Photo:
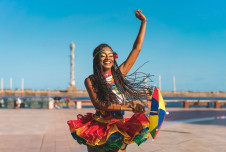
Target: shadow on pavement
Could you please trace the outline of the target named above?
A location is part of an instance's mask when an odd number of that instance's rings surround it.
[[[215,125],[226,126],[226,110],[211,110],[207,109],[209,110],[188,110],[174,111],[170,111],[170,114],[168,115],[166,115],[165,121],[171,122],[172,120],[173,122],[176,121],[181,122],[194,124],[207,125]],[[206,120],[204,119],[207,118]],[[187,120],[189,121],[186,121]]]

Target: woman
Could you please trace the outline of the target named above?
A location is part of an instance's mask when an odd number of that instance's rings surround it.
[[[94,151],[103,152],[107,151],[118,152],[125,152],[126,146],[131,143],[136,143],[139,145],[143,143],[150,136],[148,132],[149,126],[149,121],[145,115],[143,106],[139,104],[134,104],[126,99],[138,99],[146,97],[146,92],[144,88],[137,83],[128,81],[126,78],[127,73],[129,72],[135,61],[142,47],[146,26],[147,20],[139,9],[135,11],[135,15],[141,22],[140,29],[132,50],[125,62],[118,66],[116,61],[117,55],[108,44],[101,44],[94,49],[93,56],[93,68],[94,74],[85,79],[85,85],[91,100],[96,110],[96,114],[88,113],[86,116],[78,115],[78,120],[73,120],[67,121],[73,137],[78,143],[87,145],[88,152],[96,152]],[[133,111],[135,114],[130,118],[123,118],[124,111]]]

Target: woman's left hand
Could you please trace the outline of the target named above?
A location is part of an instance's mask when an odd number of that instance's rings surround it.
[[[135,12],[135,16],[140,20],[143,22],[147,21],[146,17],[140,12],[143,12],[139,9],[138,8]]]
[[[145,112],[145,108],[140,104],[135,104],[134,107],[134,113],[144,113]]]

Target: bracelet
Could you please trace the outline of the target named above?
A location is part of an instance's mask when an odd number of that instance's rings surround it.
[[[144,19],[146,20],[140,21],[143,23],[148,21],[148,19]]]
[[[135,112],[135,108],[132,107],[132,111]]]

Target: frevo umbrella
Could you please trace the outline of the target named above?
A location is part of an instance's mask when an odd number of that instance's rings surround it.
[[[152,97],[151,109],[150,114],[150,133],[153,138],[154,139],[155,139],[162,125],[165,118],[166,113],[165,104],[165,103],[159,90],[155,87]]]

